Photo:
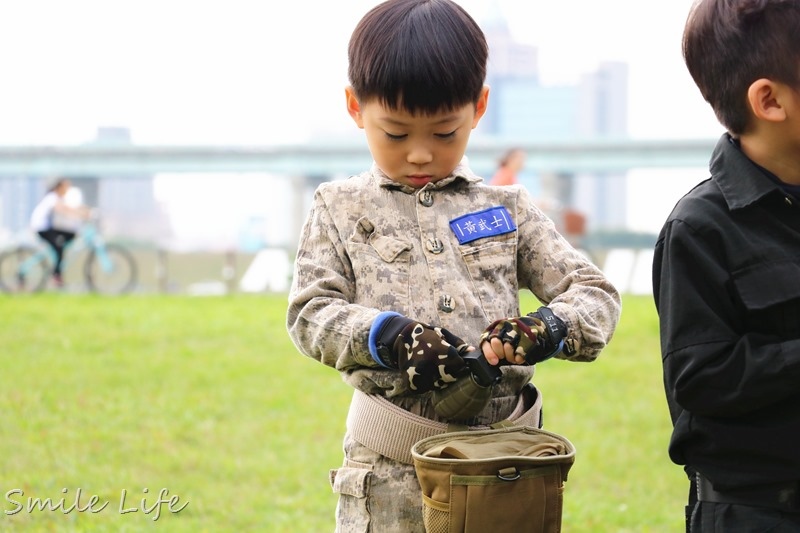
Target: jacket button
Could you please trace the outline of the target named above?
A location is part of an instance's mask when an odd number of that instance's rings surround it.
[[[448,295],[443,295],[440,300],[440,310],[444,312],[449,313],[454,310],[454,305],[453,298]]]
[[[419,200],[422,205],[426,207],[429,207],[433,205],[433,194],[428,190],[422,192],[420,196]]]
[[[438,238],[428,239],[428,249],[431,253],[436,254],[440,254],[443,250],[443,244]]]

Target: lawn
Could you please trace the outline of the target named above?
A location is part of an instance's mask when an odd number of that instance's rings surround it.
[[[350,391],[334,371],[296,353],[284,327],[285,295],[199,298],[155,295],[105,298],[90,295],[46,294],[31,296],[0,296],[0,344],[2,351],[0,378],[0,510],[0,531],[50,531],[291,532],[332,532],[335,498],[328,484],[328,469],[341,463],[341,442]],[[566,435],[577,447],[577,459],[566,485],[563,528],[566,533],[681,531],[686,485],[682,471],[666,458],[669,422],[662,391],[656,319],[651,298],[625,297],[622,321],[610,346],[595,363],[577,364],[553,360],[539,366],[535,380],[545,397],[545,428]]]

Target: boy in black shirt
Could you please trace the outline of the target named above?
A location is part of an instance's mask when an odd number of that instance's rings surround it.
[[[686,469],[692,483],[687,511],[687,531],[800,531],[800,256],[800,56],[800,0],[700,0],[691,11],[684,30],[683,53],[691,75],[727,131],[720,139],[710,161],[711,178],[696,186],[678,202],[663,227],[656,245],[653,267],[654,297],[660,320],[664,382],[674,428],[669,448],[670,459]]]

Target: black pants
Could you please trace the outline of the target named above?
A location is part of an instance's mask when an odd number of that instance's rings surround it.
[[[686,510],[686,533],[756,533],[760,532],[779,533],[793,533],[800,532],[800,512],[774,509],[767,507],[729,503],[721,503],[709,501],[698,501],[697,480],[691,479],[688,503]]]
[[[695,505],[691,514],[689,529],[690,533],[755,533],[759,532],[780,533],[796,533],[800,531],[800,513],[783,511],[761,507],[698,501]]]
[[[75,236],[75,232],[64,231],[55,229],[50,229],[43,231],[39,231],[38,235],[47,242],[48,242],[55,252],[56,258],[54,266],[54,274],[60,276],[64,249],[69,242],[73,240]]]

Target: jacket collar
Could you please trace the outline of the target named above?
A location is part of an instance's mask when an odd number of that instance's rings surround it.
[[[710,169],[712,178],[718,185],[726,202],[731,210],[744,208],[772,194],[778,193],[783,195],[779,186],[770,180],[759,167],[742,152],[738,144],[729,134],[725,132],[719,140],[712,154],[710,162]]]
[[[433,183],[430,183],[421,189],[416,189],[396,182],[391,179],[373,162],[370,171],[373,177],[377,179],[379,187],[397,189],[405,193],[413,194],[422,189],[435,190],[442,189],[456,182],[476,183],[484,180],[472,172],[472,170],[466,165],[466,160],[462,160],[451,173],[449,176]]]

